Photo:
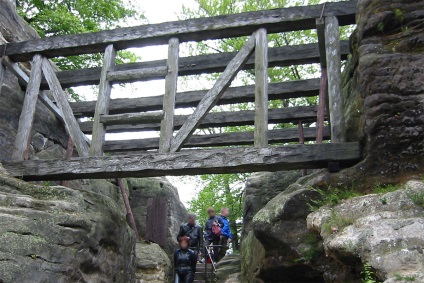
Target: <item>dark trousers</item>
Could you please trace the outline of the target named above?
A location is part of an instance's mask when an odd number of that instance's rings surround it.
[[[228,243],[228,237],[224,236],[221,236],[220,239],[219,245],[221,245],[220,249],[219,249],[217,261],[219,262],[226,254],[229,248]]]
[[[215,237],[211,239],[213,240],[207,239],[205,239],[205,248],[207,248],[207,246],[211,245],[211,244],[215,246],[219,245],[220,241],[220,239],[219,237]],[[214,262],[217,262],[218,259],[219,247],[213,247],[213,255],[211,255],[212,258]],[[205,258],[207,257],[207,253],[205,250]]]
[[[176,271],[175,276],[174,283],[192,283],[194,280],[194,274],[193,272],[189,272],[187,273],[181,274],[177,272]]]

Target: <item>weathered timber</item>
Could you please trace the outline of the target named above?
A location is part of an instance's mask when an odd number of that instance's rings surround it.
[[[326,54],[325,35],[325,19],[323,18],[319,18],[317,19],[316,20],[316,25],[318,40],[319,52],[321,69],[326,67]]]
[[[298,65],[316,63],[320,62],[319,44],[305,44],[303,45],[289,46],[270,48],[268,52],[268,59],[269,67],[282,66]],[[228,52],[226,53],[221,53],[187,57],[183,57],[179,59],[179,76],[195,75],[197,74],[222,72],[238,52]],[[95,85],[99,84],[101,68],[91,68],[87,69],[63,71],[58,72],[57,75],[63,87],[68,87],[86,85]],[[115,71],[123,72],[127,71],[144,72],[149,69],[160,68],[165,68],[167,63],[166,60],[157,60],[155,61],[121,64],[115,66]],[[346,59],[349,52],[349,41],[341,41],[341,45],[342,59]],[[249,59],[242,69],[253,69],[255,60],[254,55]],[[144,80],[163,79],[163,75],[146,77],[139,80]],[[42,81],[42,87],[47,88],[47,84]],[[115,77],[115,84],[119,81]],[[123,79],[121,82],[127,82]]]
[[[123,200],[126,210],[127,214],[126,215],[130,223],[129,223],[131,228],[134,232],[137,240],[141,239],[140,238],[136,225],[133,213],[130,205],[128,196],[126,191],[126,187],[124,186],[124,182],[121,178],[117,178],[116,181],[120,190]]]
[[[254,124],[254,111],[248,110],[243,111],[213,112],[207,114],[205,118],[199,126],[200,128],[235,126],[252,125]],[[279,109],[269,109],[268,118],[268,123],[286,123],[297,122],[299,119],[305,122],[312,122],[316,121],[317,111],[317,107],[313,106],[302,106],[300,107],[291,107]],[[122,125],[109,126],[107,129],[109,133],[132,132],[141,131],[160,131],[160,123],[156,124]],[[188,115],[175,115],[174,124],[174,129],[179,129],[187,119]],[[82,131],[87,134],[91,133],[93,121],[87,121],[85,122],[80,122],[80,126]]]
[[[246,42],[221,75],[217,80],[212,88],[202,99],[194,111],[187,119],[171,141],[170,151],[173,152],[177,151],[182,147],[184,143],[195,130],[205,117],[208,112],[212,109],[236,76],[238,72],[246,62],[254,50],[256,38],[255,32]]]
[[[255,118],[254,127],[255,125],[254,133],[255,139],[254,145],[255,147],[264,148],[268,146],[268,60],[267,62],[268,54],[268,48],[267,31],[264,29],[259,29],[255,34],[255,108]]]
[[[202,18],[132,27],[74,35],[67,35],[9,44],[0,46],[0,54],[5,54],[18,61],[27,61],[36,53],[41,53],[47,57],[66,56],[102,52],[108,45],[112,44],[118,49],[164,44],[172,37],[178,37],[181,42],[244,36],[248,35],[260,28],[266,28],[269,33],[304,30],[315,28],[315,18],[323,11],[323,5],[301,6],[281,9],[267,10],[206,18]],[[323,16],[337,16],[341,25],[355,24],[355,17],[357,1],[344,2],[326,3]]]
[[[325,168],[329,162],[338,162],[342,165],[349,165],[361,159],[360,147],[358,143],[329,143],[317,145],[288,145],[280,147],[261,148],[245,147],[229,148],[185,150],[174,153],[166,153],[148,152],[138,155],[133,155],[104,157],[74,158],[67,160],[33,160],[17,162],[4,162],[3,166],[9,174],[28,180],[94,179],[133,177],[174,176],[186,175],[251,172]]]
[[[321,68],[321,76],[320,91],[318,101],[317,123],[316,121],[317,128],[316,141],[319,144],[323,142],[323,133],[326,111],[327,106],[328,86],[327,75],[327,71],[326,67],[322,67],[324,68]]]
[[[304,128],[302,122],[303,121],[298,121],[298,132],[299,140],[299,144],[304,144],[305,142],[305,137]],[[302,176],[306,176],[307,174],[307,169],[302,169]]]
[[[71,137],[69,137],[68,140],[66,152],[65,157],[66,160],[70,159],[72,157],[74,149],[74,144]],[[67,180],[62,180],[60,184],[62,185],[60,186],[65,186],[65,187],[69,186],[69,181]]]
[[[112,71],[107,74],[107,79],[112,83],[128,82],[127,83],[140,81],[152,79],[163,78],[167,75],[167,66],[158,66],[158,67],[138,69],[134,69],[118,71]]]
[[[293,98],[319,96],[320,79],[310,79],[308,80],[291,81],[279,83],[272,83],[268,85],[268,96],[269,100],[276,100]],[[109,114],[116,114],[162,110],[163,104],[164,96],[155,96],[136,98],[112,99],[110,103],[109,110]],[[255,96],[255,86],[251,85],[252,86],[233,87],[226,90],[223,95],[217,103],[219,105],[241,103],[250,102],[254,102]],[[200,101],[208,91],[206,90],[201,90],[197,91],[193,91],[177,93],[175,100],[175,108],[181,108],[196,107]],[[71,102],[70,104],[76,117],[93,117],[96,101],[85,101],[83,102]]]
[[[161,125],[159,148],[159,152],[169,152],[173,135],[174,129],[174,120],[175,104],[177,89],[178,72],[179,52],[179,42],[178,38],[171,38],[169,42],[168,52],[167,71],[168,71],[165,80],[165,94],[163,97],[163,106],[164,116]]]
[[[42,67],[44,75],[48,82],[56,101],[58,104],[63,114],[63,117],[67,131],[71,137],[76,147],[79,156],[83,157],[88,156],[89,150],[86,140],[86,138],[80,129],[77,121],[74,116],[71,108],[69,104],[66,96],[55,74],[55,72],[48,59],[43,58],[42,63]]]
[[[27,89],[25,95],[23,105],[20,116],[16,138],[15,137],[14,150],[12,156],[12,160],[21,160],[28,159],[28,152],[35,112],[36,108],[36,104],[38,99],[38,95],[40,91],[40,87],[42,72],[41,68],[42,60],[41,55],[35,55],[33,61],[32,66],[32,70],[30,75]]]
[[[340,42],[339,25],[336,17],[327,17],[325,20],[325,37],[327,66],[328,84],[329,108],[330,124],[332,137],[331,138],[332,142],[345,142],[345,124],[343,110],[342,84],[341,67]]]
[[[108,72],[112,71],[115,65],[116,57],[116,53],[115,49],[113,45],[109,45],[106,49],[104,55],[103,62],[103,66],[100,79],[99,90],[95,111],[92,134],[92,140],[89,152],[90,156],[101,156],[103,153],[103,147],[105,139],[106,131],[106,126],[101,120],[101,116],[109,114],[109,108],[112,86],[107,77]]]
[[[235,132],[233,133],[212,134],[204,135],[192,135],[184,145],[183,148],[210,147],[235,146],[238,145],[254,145],[254,132]],[[144,139],[120,140],[105,141],[104,152],[117,152],[121,153],[128,152],[153,150],[158,149],[159,139],[157,138],[148,138]],[[298,142],[299,140],[298,130],[294,128],[292,129],[286,129],[270,130],[268,134],[269,140],[269,144],[278,144],[292,142]],[[315,140],[315,136],[316,128],[304,128],[304,137],[305,141],[311,141]],[[329,129],[327,126],[324,130],[324,138],[329,139],[330,135]]]
[[[163,111],[155,111],[157,112],[134,113],[121,114],[111,115],[100,115],[100,123],[105,126],[116,125],[135,125],[139,124],[160,123],[164,115]]]
[[[1,60],[3,66],[5,66],[17,77],[20,84],[25,86],[29,83],[29,78],[27,74],[19,67],[17,63],[12,62],[9,58],[5,57]],[[43,104],[62,122],[64,122],[63,115],[62,111],[56,106],[46,94],[44,91],[41,91],[38,96],[38,97]]]

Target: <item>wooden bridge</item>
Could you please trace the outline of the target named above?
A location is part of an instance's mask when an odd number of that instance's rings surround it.
[[[56,180],[90,178],[110,178],[288,170],[294,169],[325,168],[330,164],[351,165],[361,159],[359,143],[345,143],[341,88],[341,62],[349,52],[348,42],[340,41],[339,26],[355,24],[356,0],[312,6],[296,7],[147,25],[83,34],[60,36],[1,45],[2,63],[0,67],[0,79],[4,67],[10,69],[26,87],[26,94],[18,129],[12,161],[3,162],[4,168],[12,175],[28,180]],[[29,141],[37,100],[41,101],[64,123],[71,140],[66,160],[28,160]],[[182,42],[227,38],[249,36],[240,51],[179,58],[179,47]],[[112,84],[151,80],[165,78],[165,94],[160,96],[110,100]],[[321,78],[268,84],[268,67],[297,65],[321,63]],[[116,50],[156,45],[168,44],[168,59],[164,60],[116,65]],[[104,52],[103,67],[68,71],[57,71],[48,58]],[[315,44],[268,48],[267,34],[310,29],[317,29],[319,42]],[[178,76],[213,73],[222,73],[211,89],[186,92],[177,92]],[[99,84],[99,93],[97,101],[69,103],[64,89],[68,87]],[[268,110],[268,101],[319,95],[319,106],[292,107]],[[105,134],[138,131],[160,131],[160,138],[152,138],[118,141],[105,141]],[[201,135],[192,135],[198,128],[237,126],[254,124],[254,131],[248,132]],[[214,106],[245,102],[255,102],[255,111],[209,112]],[[229,88],[238,71],[252,69],[255,74],[255,85]],[[298,129],[269,130],[269,124],[294,123]],[[197,107],[191,115],[175,115],[175,108]],[[29,76],[20,68],[18,63],[32,60],[32,68]],[[74,145],[80,157],[70,158]],[[54,99],[50,99],[45,90],[52,90]],[[83,117],[93,118],[93,121],[79,122]],[[316,141],[312,144],[302,144],[306,141]],[[314,123],[316,127],[302,127]],[[93,134],[89,141],[85,134]]]

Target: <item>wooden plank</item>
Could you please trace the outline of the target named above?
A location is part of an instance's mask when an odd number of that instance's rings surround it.
[[[18,79],[21,84],[26,86],[28,84],[29,78],[27,74],[19,67],[17,63],[12,62],[9,58],[5,57],[1,59],[2,65],[6,66]],[[56,106],[46,94],[44,91],[41,91],[38,96],[38,97],[43,104],[62,122],[64,122],[63,115],[62,111]]]
[[[173,152],[177,151],[182,147],[184,143],[195,130],[205,117],[208,112],[212,109],[228,87],[237,74],[254,50],[255,44],[255,34],[253,34],[247,41],[230,63],[215,83],[211,90],[204,96],[197,107],[191,115],[190,115],[174,137],[171,142],[170,151]]]
[[[305,133],[304,128],[302,122],[303,121],[298,121],[298,132],[299,140],[299,144],[304,144],[305,142]],[[302,176],[306,176],[307,174],[307,169],[302,169]]]
[[[320,58],[319,45],[315,43],[313,44],[307,44],[269,48],[268,53],[268,59],[269,67],[299,65],[305,64],[320,63]],[[198,74],[222,72],[238,52],[227,52],[222,53],[185,57],[179,58],[179,76],[195,75]],[[101,68],[91,68],[87,69],[62,71],[56,73],[63,87],[68,87],[86,85],[95,85],[99,84]],[[147,69],[166,67],[166,60],[151,61],[125,64],[120,64],[115,67],[115,71],[130,71],[143,72]],[[341,41],[341,45],[342,59],[346,59],[349,52],[349,41]],[[249,59],[242,69],[253,69],[255,60],[254,55]],[[163,74],[156,77],[152,76],[143,80],[163,79]],[[42,87],[47,88],[47,84],[42,81]]]
[[[105,125],[101,121],[101,116],[109,113],[110,96],[111,94],[112,86],[108,80],[107,77],[108,72],[112,71],[115,65],[116,53],[115,49],[113,45],[109,45],[106,49],[104,54],[103,65],[99,87],[99,91],[97,101],[93,123],[92,140],[89,152],[90,156],[101,156],[103,153],[103,147],[105,139],[106,129]]]
[[[73,158],[69,160],[33,160],[17,162],[4,162],[3,167],[11,176],[18,176],[26,180],[50,180],[73,179],[100,179],[130,177],[174,176],[206,174],[220,174],[267,171],[275,171],[301,169],[314,169],[327,167],[329,162],[338,162],[342,165],[350,165],[360,160],[361,156],[359,143],[329,143],[317,145],[288,145],[280,147],[261,148],[245,147],[186,150],[174,153],[166,153],[148,152],[139,155],[90,157],[86,158]]]
[[[12,160],[23,160],[29,158],[28,154],[30,140],[32,132],[32,129],[38,96],[40,90],[40,86],[42,73],[41,69],[42,59],[40,55],[35,55],[33,60],[31,73],[29,79],[28,86],[25,95],[23,105],[20,116],[19,121],[18,128],[15,140],[14,146],[14,150],[12,156]]]
[[[134,232],[136,237],[136,240],[139,240],[140,238],[138,231],[132,211],[129,201],[128,195],[126,189],[126,185],[125,187],[124,182],[121,178],[117,178],[116,181],[120,190],[123,200],[126,209],[127,215],[126,213],[126,217],[129,221],[130,226]]]
[[[213,112],[207,114],[205,118],[199,126],[199,128],[223,127],[232,126],[254,125],[254,111],[248,110],[243,111]],[[269,123],[286,123],[297,122],[299,119],[305,122],[315,122],[317,114],[317,106],[302,106],[300,107],[290,107],[279,109],[269,109],[268,118]],[[129,132],[144,131],[160,131],[160,123],[156,124],[123,125],[110,126],[107,129],[109,133]],[[174,129],[179,129],[187,119],[188,115],[175,115],[174,124]],[[87,134],[91,134],[93,121],[80,122],[81,130]]]
[[[47,57],[66,56],[102,52],[108,45],[112,44],[118,49],[164,44],[172,37],[178,37],[181,42],[215,39],[244,36],[249,35],[259,28],[266,28],[269,33],[315,29],[315,18],[323,12],[323,4],[320,5],[301,6],[279,9],[267,10],[206,18],[202,18],[156,24],[145,25],[83,34],[58,36],[16,43],[9,43],[0,47],[0,51],[18,61],[27,61],[36,53],[41,53]],[[354,24],[357,1],[347,1],[345,2],[326,3],[323,16],[337,16],[341,25]]]
[[[159,195],[153,198],[149,199],[147,208],[146,223],[146,240],[153,242],[164,248],[167,244],[168,218],[168,206],[165,198]]]
[[[316,25],[318,40],[319,50],[320,58],[320,62],[321,68],[325,68],[326,66],[326,54],[325,35],[325,19],[323,18],[320,18],[316,19]]]
[[[279,83],[272,83],[268,85],[268,96],[269,100],[276,100],[293,98],[318,96],[320,85],[320,79],[311,79],[307,80],[291,81]],[[116,114],[162,110],[164,97],[163,95],[137,98],[112,99],[110,103],[109,114]],[[255,96],[255,85],[249,85],[251,86],[233,87],[226,90],[221,98],[217,103],[217,105],[233,104],[237,103],[254,102]],[[198,91],[193,91],[177,93],[175,100],[175,108],[185,108],[196,107],[200,101],[208,91],[206,90],[200,90]],[[93,117],[96,101],[85,101],[83,102],[71,102],[70,104],[76,117]]]
[[[331,132],[332,138],[331,137],[332,142],[345,142],[345,125],[343,109],[342,84],[341,67],[340,42],[339,26],[337,18],[333,16],[325,18],[325,36],[328,82],[329,104],[329,111]]]
[[[325,67],[321,68],[321,76],[320,91],[318,101],[317,124],[316,122],[317,127],[316,142],[319,144],[323,142],[323,131],[325,127],[324,125],[326,113],[327,104],[328,96],[328,92],[327,69],[328,68]]]
[[[66,96],[55,74],[55,72],[48,59],[43,58],[42,62],[42,66],[43,72],[49,84],[53,94],[63,114],[67,131],[71,137],[76,147],[79,156],[83,157],[88,156],[89,149],[86,140],[86,138],[80,129],[78,123],[75,118]]]
[[[71,137],[70,136],[68,140],[67,147],[65,157],[67,160],[71,158],[73,154],[74,148],[74,144]],[[62,186],[68,187],[69,185],[69,181],[67,180],[62,180],[60,184]]]
[[[255,147],[264,148],[268,146],[268,46],[267,33],[266,29],[259,29],[255,35],[255,109],[255,132],[254,130],[255,140],[254,145]]]
[[[159,152],[169,152],[170,150],[174,129],[174,120],[175,104],[177,89],[178,72],[179,56],[179,42],[178,38],[173,38],[169,40],[168,55],[168,72],[165,79],[165,94],[163,97],[163,106],[164,116],[161,125],[159,148]]]
[[[107,74],[107,80],[113,83],[127,82],[128,83],[146,80],[152,79],[163,78],[167,75],[167,66],[158,66],[158,67],[138,69],[125,70],[119,71],[112,71]]]
[[[243,145],[254,145],[254,132],[235,132],[233,133],[210,134],[206,135],[192,135],[185,144],[183,148],[215,147]],[[114,152],[122,153],[127,152],[154,150],[158,150],[159,138],[146,138],[144,139],[118,140],[108,141],[105,142],[104,151],[109,153]],[[299,138],[298,131],[295,127],[292,129],[286,129],[270,130],[268,135],[269,137],[269,144],[277,144],[293,142],[298,142]],[[316,137],[316,128],[304,128],[304,137],[305,141],[313,141]],[[329,128],[327,126],[324,130],[324,138],[329,140],[330,136]]]
[[[120,114],[112,115],[100,115],[100,123],[105,126],[116,125],[135,125],[139,124],[160,123],[164,115],[163,111],[155,111],[157,112],[135,113]]]

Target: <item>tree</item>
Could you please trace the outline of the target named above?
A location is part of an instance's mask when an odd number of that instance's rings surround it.
[[[208,217],[206,211],[208,207],[212,207],[219,212],[221,208],[226,207],[230,209],[229,223],[233,236],[233,250],[239,250],[239,241],[238,236],[239,230],[237,224],[241,222],[243,210],[243,190],[244,184],[249,174],[224,174],[220,175],[204,175],[199,177],[202,188],[199,192],[196,198],[189,202],[189,209],[198,215],[199,221],[203,226]]]
[[[144,16],[138,12],[131,4],[127,4],[121,0],[21,0],[16,0],[17,8],[20,16],[28,22],[39,34],[42,37],[90,32],[94,32],[106,29],[116,28],[125,23],[130,19],[140,19]],[[64,58],[55,58],[54,61],[60,69],[64,70],[85,68],[97,66],[102,62],[102,54],[92,54],[90,55],[72,56]],[[135,61],[137,58],[133,53],[126,51],[121,51],[116,59],[118,63]]]

